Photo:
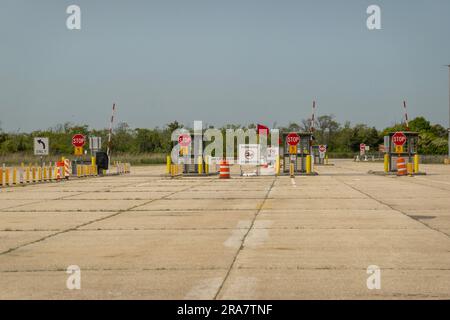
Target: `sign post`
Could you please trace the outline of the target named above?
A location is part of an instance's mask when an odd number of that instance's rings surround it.
[[[43,167],[43,156],[48,156],[49,154],[49,139],[46,137],[35,137],[34,140],[34,154],[40,156],[41,167],[42,165]]]
[[[325,145],[319,145],[318,151],[319,149],[319,155],[320,159],[324,159],[325,158],[325,154],[327,151],[327,146]]]
[[[49,155],[49,139],[46,137],[37,137],[35,138],[34,139],[34,154],[40,156]]]
[[[361,143],[360,146],[360,154],[361,156],[365,154],[366,149],[366,145],[363,143]]]
[[[407,139],[404,133],[402,132],[396,132],[392,137],[392,141],[395,146],[395,152],[399,154],[404,152],[404,146],[406,142]]]
[[[86,140],[84,135],[80,134],[75,134],[72,138],[72,144],[74,147],[74,153],[76,156],[80,156],[83,155],[83,147],[85,144]]]
[[[178,138],[178,142],[180,146],[180,153],[182,156],[186,156],[189,154],[189,150],[188,148],[190,145],[192,141],[191,136],[188,134],[181,134]]]
[[[102,141],[101,137],[89,137],[89,148],[91,152],[91,155],[96,153],[96,152],[100,151],[100,150],[102,146]]]

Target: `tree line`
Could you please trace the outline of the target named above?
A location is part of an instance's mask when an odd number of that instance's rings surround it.
[[[370,127],[364,124],[358,124],[352,125],[349,121],[342,124],[336,121],[334,115],[324,115],[317,118],[314,125],[314,135],[316,144],[327,144],[329,152],[342,153],[351,153],[358,152],[360,143],[364,143],[372,148],[370,150],[378,150],[378,146],[383,143],[383,137],[389,132],[405,130],[405,125],[400,123],[379,131],[374,127]],[[71,139],[74,134],[79,133],[89,136],[98,136],[102,138],[102,149],[106,150],[108,138],[108,129],[91,129],[86,125],[81,125],[66,123],[44,130],[39,130],[28,133],[13,133],[5,132],[0,128],[0,155],[15,153],[33,153],[33,137],[48,137],[50,141],[50,150],[53,155],[74,153],[71,143]],[[178,122],[174,121],[161,128],[132,128],[126,123],[120,123],[114,128],[111,143],[112,150],[116,153],[140,154],[149,153],[169,153],[172,147],[171,134],[174,130],[184,127]],[[447,130],[439,124],[432,124],[423,117],[418,117],[409,122],[409,131],[419,132],[419,154],[448,154],[448,143]],[[282,131],[310,131],[310,119],[305,119],[297,123],[293,122],[284,127],[280,126],[276,127]],[[244,125],[230,124],[220,128],[223,132],[230,128],[255,129],[257,124]]]

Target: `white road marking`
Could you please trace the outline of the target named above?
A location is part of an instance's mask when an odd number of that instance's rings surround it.
[[[269,237],[269,229],[268,229],[273,223],[273,221],[267,220],[263,220],[259,221],[255,221],[254,225],[252,229],[249,233],[244,244],[245,247],[248,247],[253,248],[259,246],[260,246],[266,242]]]
[[[184,299],[189,300],[206,300],[213,299],[216,293],[219,289],[223,280],[222,278],[218,277],[215,278],[203,279],[195,286],[185,295]]]
[[[254,277],[237,277],[233,279],[230,285],[226,287],[222,296],[220,297],[223,299],[227,299],[227,297],[231,297],[234,299],[254,299],[257,286],[258,279]]]
[[[294,178],[291,178],[291,182],[294,187],[298,187],[297,186]]]
[[[232,233],[228,239],[224,242],[224,246],[234,248],[239,248],[241,245],[244,237],[247,232],[248,228],[250,228],[251,222],[252,221],[246,220],[242,220],[238,222],[237,227],[233,229]]]

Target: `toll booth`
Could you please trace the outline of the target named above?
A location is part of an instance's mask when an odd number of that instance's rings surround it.
[[[327,148],[327,145],[313,145],[312,148],[312,154],[314,158],[314,164],[317,165],[323,165],[328,164],[326,160],[327,158],[326,152]],[[320,149],[322,148],[323,150]]]
[[[416,132],[403,131],[405,132],[392,132],[388,135],[384,137],[385,152],[388,157],[387,166],[388,164],[387,171],[390,172],[397,172],[397,160],[400,156],[405,159],[407,163],[414,163],[416,158],[417,162],[419,158],[414,156],[418,155],[418,144],[419,134]],[[396,134],[403,134],[406,138],[404,144],[400,146],[394,143],[394,139],[397,139]]]
[[[313,173],[311,172],[307,172],[307,156],[311,156],[312,150],[312,146],[314,138],[312,133],[306,132],[286,132],[282,134],[282,143],[280,146],[280,154],[283,160],[282,171],[283,174],[290,174],[290,164],[293,163],[294,167],[294,173],[299,174]],[[294,145],[289,144],[288,137],[296,136],[295,135],[299,136],[299,141]],[[290,138],[289,139],[292,144],[292,139]]]
[[[203,139],[203,135],[199,134],[196,135],[192,134],[190,136],[191,139],[189,145],[184,147],[180,145],[180,160],[183,167],[183,174],[188,175],[197,175],[201,172],[204,167],[204,160],[202,156],[201,162],[201,166],[199,166],[199,159],[194,159],[200,155],[203,155],[204,148]],[[193,149],[198,147],[198,150]]]

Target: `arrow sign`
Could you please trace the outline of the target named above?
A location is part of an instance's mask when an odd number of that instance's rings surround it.
[[[34,138],[34,154],[39,156],[48,155],[49,153],[49,139],[46,137],[38,137]]]
[[[42,145],[42,149],[46,149],[46,145],[44,141],[42,139],[38,139],[37,142],[38,143]]]

